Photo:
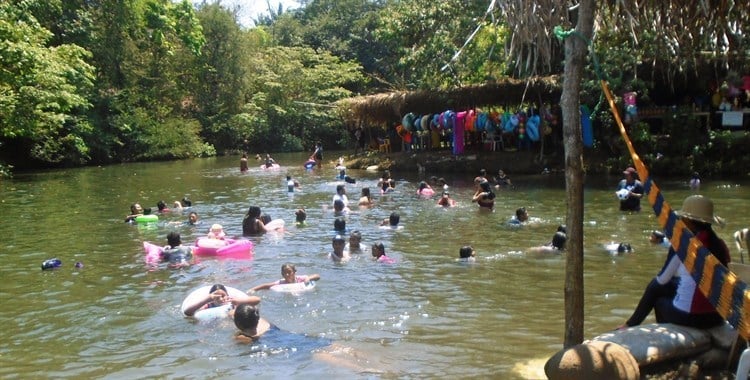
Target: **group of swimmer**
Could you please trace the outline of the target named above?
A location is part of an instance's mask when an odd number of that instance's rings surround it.
[[[189,209],[192,205],[192,201],[185,196],[181,201],[175,200],[171,209],[167,207],[166,203],[162,200],[158,201],[156,205],[158,210],[155,213],[152,208],[143,208],[140,203],[133,203],[130,207],[130,214],[125,217],[125,223],[134,223],[137,217],[147,215],[164,214],[172,212],[182,212],[186,209]],[[188,224],[195,225],[200,221],[197,213],[191,211],[189,214]]]
[[[632,315],[617,329],[624,329],[641,324],[653,309],[658,323],[672,323],[706,329],[725,322],[702,293],[662,231],[653,231],[650,237],[652,243],[669,249],[664,265],[655,278],[649,283]],[[298,275],[294,264],[286,263],[281,266],[281,279],[256,285],[243,294],[231,296],[224,285],[216,284],[200,299],[183,310],[185,315],[192,316],[198,311],[227,304],[232,304],[230,316],[238,330],[237,337],[240,341],[253,341],[273,329],[273,325],[260,317],[259,306],[262,298],[252,294],[278,285],[310,282],[320,280],[320,274]],[[720,220],[715,214],[712,200],[700,195],[691,195],[685,199],[677,215],[694,236],[725,266],[730,262],[729,249],[712,229],[712,225]],[[346,262],[352,255],[367,251],[362,244],[362,232],[355,230],[350,233],[347,241],[344,236],[346,220],[342,216],[347,212],[349,202],[344,184],[338,184],[332,199],[335,235],[331,241],[332,250],[328,256],[333,262]],[[491,180],[483,168],[474,180],[475,188],[471,201],[477,204],[480,210],[489,211],[494,210],[495,190],[513,187],[512,181],[501,169]],[[617,185],[617,195],[620,200],[620,211],[637,212],[641,210],[640,202],[645,192],[634,168],[630,167],[623,171],[624,178]],[[243,235],[252,236],[278,230],[272,223],[270,216],[263,214],[259,206],[251,206],[243,218]],[[436,204],[442,207],[454,207],[457,203],[450,195],[449,186],[443,178],[431,177],[429,181],[419,182],[417,195],[430,197],[435,193],[433,186],[442,190]],[[171,263],[187,261],[191,249],[182,245],[179,233],[171,231],[167,236],[167,245],[163,251],[163,260]],[[528,249],[533,253],[560,253],[564,251],[567,238],[566,226],[560,225],[548,244]],[[395,263],[394,259],[386,255],[385,244],[378,242],[369,247],[375,261],[382,263]],[[387,169],[377,183],[382,195],[396,190],[396,182]],[[508,223],[512,226],[522,225],[529,220],[528,210],[521,206]],[[471,262],[476,260],[476,251],[469,245],[460,247],[458,261]],[[394,212],[381,222],[381,228],[400,229],[400,215]],[[369,187],[363,187],[357,205],[370,208],[374,205]],[[207,238],[224,239],[226,235],[220,225],[214,223],[209,230]],[[131,214],[126,217],[126,222],[147,213],[137,202],[131,208]],[[295,220],[298,226],[304,226],[308,214],[303,207],[295,210]],[[301,186],[287,174],[286,183],[290,192]],[[696,172],[690,182],[691,189],[697,190],[701,184]],[[188,199],[175,202],[175,210],[191,206]],[[628,252],[632,250],[629,244],[619,243],[617,252]],[[322,160],[322,150],[317,147],[311,159]],[[161,200],[157,205],[159,212],[170,212]],[[190,224],[198,223],[197,214],[191,211]],[[242,155],[245,163],[241,168],[247,170],[246,155]]]

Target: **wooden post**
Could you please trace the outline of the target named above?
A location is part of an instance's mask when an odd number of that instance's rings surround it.
[[[565,61],[563,91],[561,97],[561,104],[563,116],[563,136],[565,151],[566,198],[568,206],[568,212],[566,220],[568,237],[566,246],[567,254],[564,290],[565,306],[565,322],[564,347],[571,347],[583,342],[583,324],[584,320],[583,309],[584,301],[583,258],[583,151],[582,132],[580,120],[580,100],[579,95],[589,40],[592,38],[595,7],[595,0],[582,0],[577,9],[577,19],[575,34],[568,36],[565,40]]]

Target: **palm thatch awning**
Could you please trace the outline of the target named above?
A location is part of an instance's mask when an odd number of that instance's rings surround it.
[[[349,98],[336,102],[339,112],[346,122],[351,125],[358,122],[387,123],[399,121],[406,113],[411,112],[416,114],[437,113],[447,110],[460,110],[478,107],[510,105],[518,105],[525,101],[529,102],[548,101],[556,101],[560,98],[562,81],[560,76],[549,76],[547,77],[534,77],[524,80],[508,78],[497,82],[480,85],[474,85],[448,90],[441,90],[429,91],[424,90],[411,92],[402,91]]]

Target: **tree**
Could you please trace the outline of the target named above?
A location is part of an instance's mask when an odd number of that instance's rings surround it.
[[[569,347],[583,342],[583,307],[584,303],[583,264],[583,148],[580,117],[580,100],[579,96],[582,78],[589,42],[592,37],[595,8],[595,0],[582,0],[578,8],[577,22],[574,34],[565,39],[566,56],[563,89],[561,104],[563,115],[566,174],[566,195],[568,206],[568,213],[566,220],[568,237],[566,262],[565,297],[565,331],[564,346]]]
[[[70,162],[81,163],[86,160],[88,152],[83,137],[90,129],[90,125],[82,115],[89,106],[88,93],[92,87],[93,69],[86,61],[91,54],[81,47],[73,44],[61,44],[57,46],[48,46],[52,33],[41,26],[31,11],[34,7],[43,5],[32,1],[14,3],[6,2],[0,4],[0,89],[0,137],[6,143],[14,142],[14,146],[23,150],[28,148],[32,158],[49,163]]]
[[[202,6],[198,12],[206,41],[202,49],[202,54],[196,59],[194,71],[195,75],[190,77],[194,89],[193,103],[190,108],[203,127],[201,135],[207,141],[220,148],[236,148],[240,146],[233,130],[224,128],[229,119],[240,112],[245,101],[246,73],[249,68],[244,61],[247,56],[248,45],[243,38],[243,33],[239,27],[236,13],[216,4]]]
[[[310,148],[315,141],[321,139],[337,145],[344,137],[343,123],[335,114],[332,104],[337,100],[351,96],[351,88],[361,86],[364,80],[360,66],[353,62],[345,62],[325,51],[317,52],[310,48],[270,47],[251,54],[247,61],[254,69],[253,73],[248,72],[247,102],[240,113],[231,119],[230,128],[238,133],[237,137],[243,141],[247,140],[248,147],[255,149],[292,151]]]
[[[426,0],[405,0],[391,3],[380,11],[380,23],[374,34],[377,41],[384,46],[385,55],[379,57],[380,65],[384,67],[384,79],[391,84],[392,89],[426,89],[448,87],[462,84],[462,75],[451,70],[441,70],[446,63],[449,63],[457,48],[463,45],[466,38],[476,26],[475,17],[479,17],[485,13],[487,6],[478,2],[467,3],[459,0],[451,0],[438,2]],[[479,70],[479,67],[465,67],[466,72]],[[457,16],[456,9],[461,9],[462,18]]]

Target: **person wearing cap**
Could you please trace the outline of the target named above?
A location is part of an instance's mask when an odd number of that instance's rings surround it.
[[[709,328],[725,323],[723,318],[700,291],[696,283],[675,251],[670,248],[666,261],[658,275],[650,282],[631,317],[619,329],[640,325],[653,308],[657,323],[671,323],[698,328]],[[699,195],[692,195],[685,199],[681,210],[675,212],[685,226],[711,253],[717,259],[725,266],[731,261],[729,250],[724,242],[712,229],[712,223],[718,223],[719,219],[713,213],[714,207],[713,203],[709,198]]]
[[[626,176],[618,183],[617,191],[626,190],[627,192],[627,197],[620,199],[620,211],[640,211],[640,201],[644,193],[644,188],[641,182],[636,178],[637,172],[633,167],[629,167],[622,173]]]
[[[332,244],[333,252],[330,253],[329,256],[334,262],[342,262],[350,260],[350,254],[344,249],[346,244],[345,240],[342,235],[336,234],[332,240]]]

